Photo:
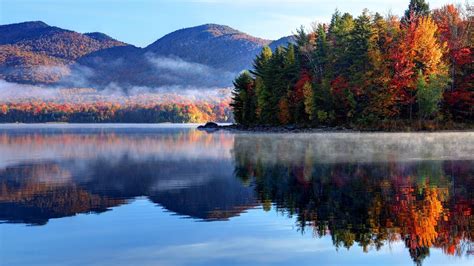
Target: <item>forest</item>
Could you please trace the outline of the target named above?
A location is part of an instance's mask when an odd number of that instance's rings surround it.
[[[201,123],[207,121],[229,122],[231,118],[231,112],[226,103],[218,104],[203,102],[192,103],[188,104],[180,103],[165,103],[151,104],[127,103],[124,104],[113,102],[75,103],[60,103],[40,101],[34,101],[23,103],[10,103],[0,104],[0,123],[40,123],[57,122],[80,123],[164,123],[168,122],[177,123]]]
[[[305,127],[322,127],[341,126],[359,129],[380,130],[411,130],[473,128],[474,109],[473,28],[473,6],[457,6],[450,4],[431,11],[425,0],[411,0],[409,6],[401,18],[393,15],[384,16],[365,10],[357,17],[336,10],[329,24],[315,23],[309,31],[301,27],[295,34],[295,43],[272,51],[268,46],[254,59],[253,70],[243,72],[235,79],[232,104],[235,122],[244,127],[263,126],[280,126],[295,125]]]
[[[189,91],[151,91],[129,95],[111,91],[105,92],[90,88],[68,88],[60,89],[22,86],[22,92],[13,91],[18,87],[11,88],[14,93],[3,95],[0,100],[0,123],[42,123],[55,122],[78,123],[200,123],[208,121],[227,122],[232,122],[232,112],[229,105],[230,101],[230,89],[220,89],[195,92]]]

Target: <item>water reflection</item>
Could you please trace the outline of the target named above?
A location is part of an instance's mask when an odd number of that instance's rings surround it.
[[[369,143],[364,139],[365,144],[358,141],[361,136],[353,136],[319,139],[313,136],[303,136],[294,138],[262,136],[253,137],[244,135],[235,139],[234,152],[236,163],[235,174],[245,183],[255,182],[257,194],[265,210],[269,211],[273,203],[277,211],[297,217],[298,227],[301,232],[311,231],[315,237],[330,235],[336,248],[349,248],[358,244],[366,252],[373,249],[378,250],[384,245],[397,241],[403,241],[415,263],[420,264],[433,247],[440,248],[447,254],[460,256],[473,252],[469,249],[474,237],[473,195],[474,191],[474,169],[471,139],[463,137],[465,148],[458,146],[461,139],[441,135],[431,139],[418,139],[412,135],[396,140],[377,136]],[[397,140],[402,146],[394,149],[385,147],[392,147]],[[460,160],[439,160],[446,157]],[[344,143],[333,143],[340,140]]]
[[[216,138],[210,135],[186,130],[146,133],[88,132],[79,134],[68,132],[55,131],[48,134],[34,134],[26,133],[1,135],[0,141],[3,157],[0,164],[5,166],[0,169],[0,220],[11,223],[25,223],[35,225],[45,225],[49,219],[91,212],[98,213],[106,211],[111,207],[123,204],[137,197],[147,197],[154,202],[177,214],[207,221],[224,220],[237,215],[249,208],[255,207],[257,203],[253,188],[242,184],[232,173],[233,165],[229,153],[232,143],[232,138],[222,136]]]
[[[274,211],[296,218],[298,232],[316,237],[330,237],[336,249],[350,248],[357,245],[367,252],[375,252],[387,245],[403,242],[414,262],[421,263],[432,248],[441,249],[446,255],[469,256],[472,252],[474,225],[473,207],[474,203],[474,133],[416,134],[302,134],[298,135],[236,134],[225,133],[207,134],[187,128],[165,127],[150,128],[118,127],[90,127],[50,126],[42,128],[16,127],[0,129],[0,222],[46,225],[50,219],[72,216],[81,213],[101,213],[143,197],[179,216],[205,221],[226,221],[260,205],[264,211]]]

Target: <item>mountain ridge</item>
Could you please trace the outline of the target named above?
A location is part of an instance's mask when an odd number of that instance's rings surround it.
[[[215,87],[230,86],[234,75],[250,67],[254,58],[266,44],[275,49],[279,45],[285,45],[292,37],[284,37],[276,41],[255,37],[228,26],[210,23],[177,30],[165,35],[144,48],[137,47],[115,39],[104,33],[98,32],[81,33],[49,25],[41,21],[29,21],[14,24],[0,25],[0,78],[10,82],[33,84],[62,84],[72,86],[92,86],[102,88],[112,83],[124,86],[188,86]]]

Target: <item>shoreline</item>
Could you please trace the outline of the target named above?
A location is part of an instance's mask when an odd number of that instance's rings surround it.
[[[396,129],[387,130],[375,129],[369,129],[345,127],[341,126],[335,127],[309,127],[287,126],[243,126],[234,124],[230,125],[220,125],[211,122],[197,127],[198,130],[210,133],[221,131],[235,132],[252,133],[436,133],[459,132],[474,132],[474,127],[468,128],[431,129],[412,129],[408,130]]]

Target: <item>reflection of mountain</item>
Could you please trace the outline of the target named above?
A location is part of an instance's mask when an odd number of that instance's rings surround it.
[[[89,129],[83,127],[79,129],[52,128],[36,129],[31,131],[27,128],[16,130],[14,134],[7,130],[0,131],[0,181],[5,189],[2,200],[4,208],[9,204],[16,204],[10,208],[20,210],[25,202],[21,197],[27,194],[35,195],[28,203],[29,209],[19,215],[42,213],[41,222],[36,222],[32,216],[23,221],[30,223],[44,223],[48,218],[66,216],[98,209],[104,210],[125,200],[143,196],[149,197],[153,201],[178,214],[206,220],[222,220],[235,216],[256,204],[253,189],[242,185],[233,175],[233,167],[230,158],[233,137],[228,135],[212,135],[184,128],[144,128],[140,129],[120,128]],[[69,210],[63,210],[52,213],[51,207],[43,207],[42,202],[65,201],[64,196],[58,195],[61,199],[51,198],[52,193],[60,193],[64,190],[80,190],[82,197],[94,197],[110,200],[97,203],[101,206],[84,206],[78,196],[72,196],[67,199],[74,202],[69,202]],[[12,185],[17,188],[18,199],[12,200]],[[4,220],[11,221],[10,216],[4,216]],[[0,208],[0,214],[8,211]]]
[[[77,186],[61,179],[57,174],[64,174],[62,170],[54,164],[37,165],[21,165],[16,167],[8,168],[0,172],[0,220],[15,223],[23,223],[43,225],[51,218],[58,218],[72,216],[78,213],[86,213],[90,212],[99,213],[106,211],[109,207],[116,206],[124,203],[126,201],[119,199],[111,199],[107,197],[92,194]],[[51,183],[47,180],[51,181],[55,179],[60,182],[53,182]]]
[[[279,139],[271,142],[267,139],[258,137],[236,136],[234,150],[237,176],[246,183],[255,182],[259,199],[264,205],[264,209],[269,210],[273,204],[279,210],[297,217],[300,231],[311,230],[317,236],[330,235],[336,247],[349,248],[357,244],[367,252],[371,249],[380,249],[384,244],[395,241],[403,241],[415,262],[420,264],[432,247],[442,248],[445,253],[461,255],[466,254],[466,243],[472,243],[474,236],[473,194],[474,188],[474,166],[471,161],[385,161],[379,157],[380,162],[323,162],[312,152],[312,148],[299,139],[300,148],[294,148],[295,139]],[[284,159],[275,159],[269,160],[269,156],[279,149],[286,151]]]
[[[154,202],[178,214],[206,220],[216,220],[227,219],[237,215],[243,211],[256,205],[253,189],[249,187],[245,187],[233,176],[232,165],[228,160],[197,159],[193,160],[142,160],[138,161],[126,156],[112,163],[104,159],[95,161],[88,169],[87,182],[82,183],[82,186],[95,193],[116,197],[123,197],[130,198],[140,196],[147,196]]]
[[[0,219],[9,222],[20,222],[34,224],[44,224],[51,218],[58,218],[82,213],[106,211],[110,207],[125,203],[129,199],[145,196],[154,202],[180,215],[206,220],[225,220],[257,205],[253,188],[243,186],[232,174],[233,165],[227,160],[175,160],[137,159],[125,155],[119,159],[100,158],[82,161],[69,160],[58,163],[26,164],[8,168],[0,173]]]

